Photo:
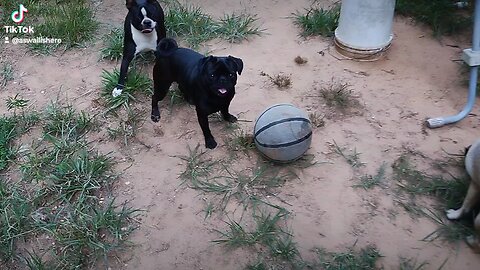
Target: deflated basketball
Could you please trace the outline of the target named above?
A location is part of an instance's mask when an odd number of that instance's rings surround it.
[[[277,104],[268,108],[262,112],[256,121],[254,129],[254,139],[257,149],[266,156],[274,161],[281,162],[288,162],[293,161],[301,157],[307,150],[311,144],[312,134],[311,122],[303,111],[290,104]]]

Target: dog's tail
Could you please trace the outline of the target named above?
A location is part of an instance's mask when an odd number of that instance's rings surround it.
[[[168,38],[164,38],[158,43],[155,54],[157,58],[167,57],[169,56],[178,49],[178,45],[177,43],[174,39]]]

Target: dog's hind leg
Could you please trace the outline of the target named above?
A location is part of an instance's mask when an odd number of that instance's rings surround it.
[[[480,234],[480,214],[477,214],[476,218],[475,219],[474,226],[476,231],[476,235],[472,235],[467,237],[466,240],[467,244],[477,253],[480,253],[480,238],[479,240]]]
[[[461,218],[465,213],[467,213],[472,210],[472,209],[479,200],[480,198],[480,192],[479,187],[475,184],[473,180],[472,180],[469,186],[467,194],[463,202],[462,207],[456,210],[452,209],[447,210],[446,214],[448,219],[453,220]]]

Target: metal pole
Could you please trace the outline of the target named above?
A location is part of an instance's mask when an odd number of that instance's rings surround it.
[[[478,65],[474,65],[476,66],[471,66],[470,75],[468,96],[467,103],[463,109],[457,114],[452,116],[433,118],[428,119],[426,123],[429,128],[437,128],[442,126],[460,121],[468,115],[472,109],[475,103],[476,96],[476,92],[478,76]],[[473,37],[472,46],[472,53],[480,52],[480,0],[476,0],[475,4],[474,17]]]

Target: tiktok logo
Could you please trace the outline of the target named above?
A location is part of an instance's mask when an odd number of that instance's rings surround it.
[[[11,17],[12,21],[19,24],[20,23],[25,19],[24,13],[28,13],[28,11],[23,4],[20,4],[19,9],[20,10],[12,12]]]

